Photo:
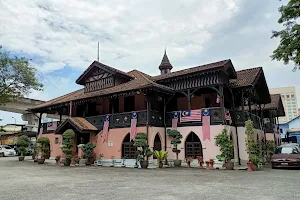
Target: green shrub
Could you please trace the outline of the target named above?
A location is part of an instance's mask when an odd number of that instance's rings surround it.
[[[26,148],[28,148],[30,141],[29,137],[25,135],[21,135],[23,136],[18,137],[17,142],[18,147],[19,145],[19,149],[22,157],[23,156],[26,154]]]
[[[37,140],[37,148],[41,153],[41,157],[44,158],[45,154],[49,152],[50,151],[49,147],[50,141],[47,137],[39,137]]]
[[[146,133],[137,133],[136,138],[135,136],[134,147],[135,145],[138,149],[137,152],[139,160],[145,160],[145,158],[147,158],[153,155],[153,152],[149,149],[149,145],[147,144],[148,136]]]
[[[260,160],[261,153],[259,147],[258,142],[253,139],[254,135],[254,128],[253,123],[251,120],[247,120],[245,123],[246,128],[245,132],[246,134],[246,138],[245,140],[246,144],[247,152],[249,156],[249,161],[257,165],[259,164]]]
[[[66,155],[66,159],[71,160],[72,158],[72,153],[74,145],[74,141],[75,135],[74,131],[71,129],[69,129],[65,131],[62,135],[62,148],[61,146],[62,152]]]
[[[176,158],[178,161],[178,155],[181,151],[177,148],[178,144],[182,144],[181,143],[182,136],[180,132],[176,130],[168,130],[167,132],[168,136],[171,136],[172,137],[171,144],[175,147],[171,150],[175,153],[176,153]]]
[[[223,130],[220,134],[215,137],[215,142],[216,146],[220,147],[221,155],[222,159],[223,157],[226,163],[227,162],[232,161],[230,160],[234,158],[234,144],[232,140],[230,138],[228,134],[226,129],[223,129]]]
[[[94,152],[94,148],[97,146],[94,144],[89,142],[89,143],[86,144],[82,146],[82,150],[84,153],[85,160],[86,159],[89,161],[91,161],[92,156],[93,158]]]

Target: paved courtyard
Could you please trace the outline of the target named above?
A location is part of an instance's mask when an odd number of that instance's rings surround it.
[[[46,165],[39,165],[30,161],[20,162],[15,158],[0,158],[0,175],[1,179],[0,188],[0,200],[30,200],[34,199],[45,200],[58,200],[108,199],[145,200],[156,199],[167,200],[217,199],[231,200],[240,199],[260,199],[265,200],[300,199],[300,170],[278,170],[266,169],[256,172],[237,171],[186,169],[177,169],[173,168],[167,169],[151,169],[145,170],[141,169],[98,167],[66,167]]]

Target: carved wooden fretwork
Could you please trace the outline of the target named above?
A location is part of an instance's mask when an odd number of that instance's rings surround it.
[[[114,86],[114,77],[106,77],[108,78],[103,78],[99,80],[88,82],[85,84],[85,88],[84,91],[86,92],[90,92],[103,89],[106,88]]]
[[[208,74],[204,74],[186,78],[181,79],[170,82],[164,83],[163,84],[175,89],[176,90],[182,90],[192,88],[196,88],[200,87],[213,85],[217,85],[224,82],[224,77],[220,76],[220,74],[218,73],[206,73]]]

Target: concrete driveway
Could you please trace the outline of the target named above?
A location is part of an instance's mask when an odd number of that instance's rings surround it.
[[[231,200],[240,199],[245,200],[260,199],[265,200],[300,199],[300,170],[278,170],[266,169],[257,172],[213,170],[187,169],[188,168],[178,169],[173,168],[167,169],[147,169],[149,170],[126,168],[92,167],[66,167],[46,165],[39,165],[30,161],[19,162],[17,157],[12,158],[0,158],[0,200],[33,200],[60,200],[107,199],[116,200],[120,199],[131,200],[148,200],[152,199],[169,200],[175,200],[179,199],[190,200],[194,199]]]

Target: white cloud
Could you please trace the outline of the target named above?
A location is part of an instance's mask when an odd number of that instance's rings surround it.
[[[146,0],[142,1],[132,0],[114,0],[108,1],[104,0],[74,1],[40,0],[20,0],[18,1],[0,1],[0,7],[1,11],[0,16],[0,43],[6,48],[12,51],[21,51],[39,57],[42,63],[37,66],[43,72],[58,70],[66,65],[78,68],[85,68],[96,58],[97,42],[101,41],[101,61],[118,67],[127,70],[144,66],[151,72],[156,71],[163,52],[164,46],[167,45],[173,61],[182,59],[186,56],[196,55],[203,50],[203,43],[211,39],[210,28],[225,22],[237,11],[238,0],[189,0],[175,1]]]

